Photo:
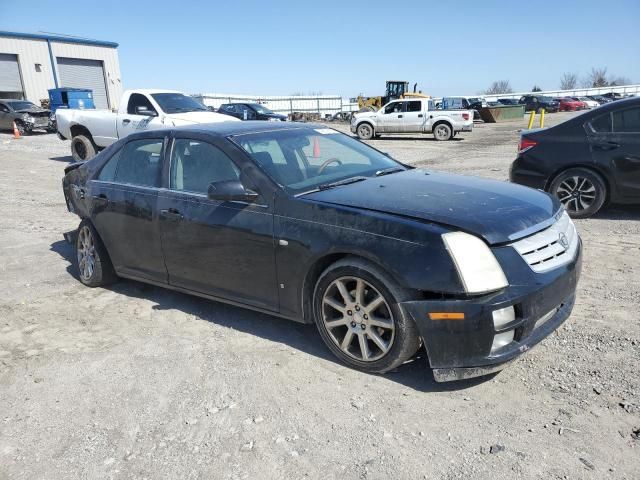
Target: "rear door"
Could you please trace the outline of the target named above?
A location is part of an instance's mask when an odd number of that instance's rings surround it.
[[[615,180],[616,187],[620,195],[630,199],[640,199],[640,107],[636,106],[607,113],[594,119],[589,125],[593,133],[590,137],[592,155],[595,162],[610,170]]]
[[[379,119],[377,132],[386,133],[399,133],[403,131],[404,127],[405,104],[408,102],[400,101],[394,101],[396,102],[391,102],[384,107],[382,113],[378,118]]]
[[[408,133],[411,132],[421,132],[423,131],[426,118],[423,109],[423,100],[411,100],[404,103],[406,104],[404,115],[403,131]]]
[[[92,207],[91,218],[108,251],[117,272],[122,275],[151,280],[155,282],[166,283],[167,275],[161,248],[157,204],[160,185],[164,151],[164,137],[155,137],[129,141],[117,152],[110,159],[100,171],[97,178],[91,181],[89,191]]]
[[[250,178],[240,174],[238,163],[231,158],[233,154],[221,141],[213,143],[210,139],[182,133],[173,140],[170,158],[169,188],[163,191],[159,201],[163,250],[171,285],[275,311],[279,308],[275,264],[275,253],[273,233],[273,207],[264,197],[253,203],[216,201],[207,197],[208,185],[213,182],[242,179],[246,187],[257,190]]]

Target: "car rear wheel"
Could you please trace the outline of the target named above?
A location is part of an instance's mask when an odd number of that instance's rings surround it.
[[[361,123],[357,128],[357,134],[360,139],[366,140],[370,140],[374,136],[374,132],[373,128],[370,124],[366,123]]]
[[[105,285],[112,282],[117,278],[114,271],[109,257],[96,231],[89,221],[85,220],[80,225],[77,233],[76,242],[76,258],[79,278],[82,283],[90,287],[96,287]]]
[[[589,217],[598,212],[605,202],[606,198],[606,185],[599,175],[592,171],[582,168],[574,168],[563,172],[554,179],[550,188],[550,192],[563,204],[569,215],[573,218],[584,218]]]
[[[87,137],[83,135],[77,135],[72,138],[71,143],[71,150],[73,159],[77,162],[85,161],[90,159],[94,157],[96,153],[96,148],[92,140]]]
[[[314,319],[321,336],[328,347],[342,362],[354,368],[372,373],[383,373],[395,368],[414,355],[420,346],[420,339],[417,328],[413,320],[404,314],[397,302],[409,298],[384,272],[369,263],[357,258],[347,258],[332,265],[321,275],[316,285],[314,296]]]
[[[446,141],[452,138],[452,129],[447,123],[441,123],[436,125],[433,131],[434,137],[437,141]]]

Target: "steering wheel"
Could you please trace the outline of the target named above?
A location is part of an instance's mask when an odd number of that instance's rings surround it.
[[[343,165],[342,161],[336,158],[331,158],[327,160],[320,166],[320,167],[318,171],[318,175],[322,174],[326,167],[332,163],[336,163],[339,165]]]

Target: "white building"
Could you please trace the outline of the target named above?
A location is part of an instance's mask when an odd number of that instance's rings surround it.
[[[48,89],[62,87],[85,88],[92,89],[96,108],[116,108],[122,92],[122,84],[117,49],[117,43],[57,35],[0,31],[0,98],[10,98],[25,99],[40,105],[40,100],[49,98]]]

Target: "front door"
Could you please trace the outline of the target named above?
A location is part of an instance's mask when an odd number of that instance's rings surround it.
[[[127,142],[103,167],[97,179],[90,182],[88,194],[92,196],[93,211],[91,215],[94,225],[105,245],[115,268],[119,274],[147,279],[158,282],[166,283],[167,276],[161,247],[157,205],[161,176],[164,138],[150,138]]]
[[[381,133],[399,133],[403,131],[404,125],[404,118],[405,104],[408,102],[400,101],[391,102],[384,106],[382,110],[382,115],[379,116],[379,124],[377,130]]]
[[[593,158],[596,163],[610,170],[615,180],[616,187],[620,195],[633,200],[640,198],[640,107],[633,107],[604,114],[591,122],[591,127],[595,132],[590,138],[590,144]]]
[[[240,170],[227,154],[217,146],[199,139],[178,137],[174,140],[171,152],[169,189],[164,190],[159,200],[163,251],[171,285],[246,304],[277,311],[278,307],[278,298],[275,263],[272,208],[262,199],[255,203],[227,202],[208,199],[207,193],[209,184],[215,182],[241,179]]]
[[[13,119],[8,106],[4,103],[0,103],[0,129],[11,129],[13,126]]]
[[[132,93],[129,98],[126,114],[119,114],[117,118],[117,127],[118,137],[122,138],[132,133],[144,130],[149,130],[163,128],[164,126],[157,110],[145,95],[137,93]]]

